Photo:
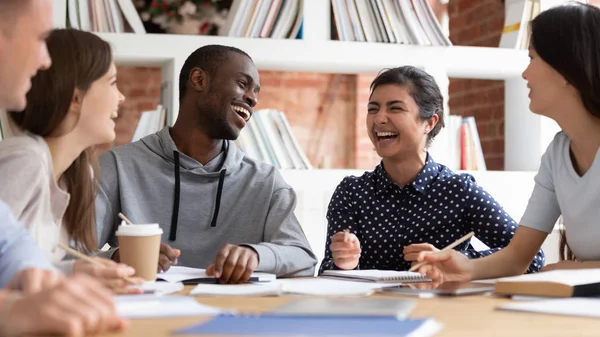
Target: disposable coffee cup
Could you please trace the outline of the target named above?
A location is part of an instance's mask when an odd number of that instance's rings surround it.
[[[129,265],[135,269],[135,276],[139,277],[147,281],[155,281],[157,272],[161,239],[163,232],[158,224],[147,224],[127,225],[122,223],[118,228],[116,235],[118,238],[120,257],[120,262]]]

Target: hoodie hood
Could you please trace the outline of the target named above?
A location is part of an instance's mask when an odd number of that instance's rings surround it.
[[[218,155],[205,165],[203,165],[194,159],[179,151],[170,135],[170,127],[166,127],[156,133],[145,137],[139,140],[150,150],[167,162],[174,165],[176,160],[175,153],[179,153],[179,170],[183,172],[211,177],[218,177],[221,170],[226,170],[228,175],[234,172],[239,168],[244,156],[242,152],[237,149],[234,141],[224,140],[223,149]]]
[[[244,155],[241,151],[237,151],[234,141],[223,140],[223,150],[214,158],[205,165],[203,165],[194,159],[180,152],[170,135],[170,127],[166,127],[155,134],[142,138],[141,142],[147,146],[149,150],[155,153],[169,163],[173,165],[174,188],[174,192],[170,231],[169,236],[169,241],[175,241],[177,237],[177,232],[179,212],[181,181],[181,173],[199,175],[209,178],[218,179],[218,183],[217,192],[215,198],[215,206],[210,226],[216,228],[220,209],[222,192],[225,181],[225,177],[239,168]]]

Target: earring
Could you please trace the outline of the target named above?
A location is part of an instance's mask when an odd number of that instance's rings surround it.
[[[425,134],[429,133],[430,132],[430,128],[428,126],[425,130]]]

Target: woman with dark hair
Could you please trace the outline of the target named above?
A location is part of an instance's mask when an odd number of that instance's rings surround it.
[[[406,66],[387,70],[378,75],[372,83],[366,119],[367,132],[382,162],[372,172],[368,172],[359,177],[346,177],[338,186],[331,200],[327,214],[328,224],[328,237],[325,256],[319,272],[329,269],[355,269],[408,270],[421,251],[436,251],[472,231],[491,249],[480,251],[471,248],[468,241],[455,249],[467,258],[477,258],[489,255],[505,247],[510,241],[517,227],[516,223],[488,193],[476,183],[473,177],[467,174],[456,174],[446,167],[434,161],[427,151],[428,146],[444,125],[443,98],[432,76],[417,68]],[[532,272],[538,271],[544,265],[544,256],[541,249],[527,271]]]
[[[554,119],[562,129],[554,138],[542,157],[540,168],[535,178],[535,186],[517,232],[508,246],[501,251],[478,261],[470,261],[452,252],[429,254],[424,253],[417,259],[431,262],[418,270],[439,282],[502,277],[521,273],[554,227],[558,217],[562,215],[566,231],[563,237],[563,250],[560,262],[544,267],[543,271],[557,269],[600,268],[600,228],[598,224],[600,217],[600,154],[600,66],[600,9],[590,5],[573,3],[549,9],[539,14],[531,23],[531,44],[529,49],[530,63],[522,75],[529,85],[530,111]],[[569,248],[571,253],[566,252],[564,248]]]
[[[97,252],[94,206],[98,173],[93,152],[94,146],[112,141],[115,136],[113,119],[117,114],[117,109],[124,99],[116,84],[116,69],[109,44],[92,33],[71,29],[53,30],[47,38],[48,52],[53,61],[52,67],[39,72],[31,81],[31,88],[27,94],[27,104],[24,111],[8,113],[11,121],[23,134],[5,139],[0,145],[0,199],[7,204],[17,218],[27,227],[42,250],[57,267],[67,274],[82,272],[93,275],[115,289],[125,286],[121,277],[133,275],[135,271],[128,266],[119,265],[108,259],[95,258],[106,266],[98,268],[84,261],[63,260],[66,254],[57,244],[72,245],[79,250],[89,253]]]

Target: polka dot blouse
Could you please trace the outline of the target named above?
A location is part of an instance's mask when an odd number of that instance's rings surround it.
[[[390,180],[382,165],[378,165],[374,171],[366,173],[359,177],[353,176],[346,177],[338,186],[331,199],[327,213],[328,229],[325,256],[320,268],[319,274],[328,269],[337,269],[333,261],[330,249],[331,237],[336,233],[348,229],[357,236],[360,241],[362,249],[358,269],[405,270],[410,269],[410,262],[404,260],[403,248],[414,243],[429,243],[441,249],[471,231],[475,231],[475,236],[492,249],[481,251],[474,250],[468,241],[454,248],[470,258],[476,258],[489,255],[508,245],[518,225],[487,192],[476,183],[470,174],[456,174],[446,167],[437,163],[428,154],[426,163],[413,182],[402,188]],[[544,254],[540,249],[526,272],[537,272],[544,264]]]

